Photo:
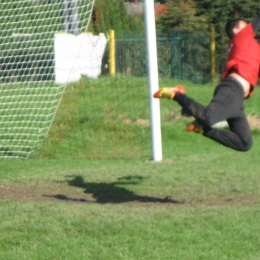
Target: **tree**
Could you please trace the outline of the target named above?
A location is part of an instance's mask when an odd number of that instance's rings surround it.
[[[116,31],[138,31],[143,30],[144,26],[142,17],[136,17],[127,14],[125,6],[125,0],[96,0],[93,12],[92,21],[92,26],[95,33],[101,32],[105,33],[111,29],[113,29]]]
[[[225,25],[227,20],[237,18],[242,18],[249,22],[251,22],[260,12],[260,1],[258,0],[213,0],[195,0],[197,8],[197,14],[206,16],[209,27],[214,26],[216,31],[217,60],[219,73],[223,72],[227,56],[227,46],[228,38],[225,33]]]
[[[207,28],[209,33],[210,27],[215,27],[217,63],[218,72],[221,74],[223,71],[227,57],[227,48],[228,38],[225,33],[225,25],[227,20],[237,18],[242,18],[249,22],[260,13],[260,0],[183,0],[167,0],[166,5],[168,10],[167,14],[160,17],[157,21],[157,29],[159,30],[168,31],[173,29],[186,30],[190,30]],[[257,36],[260,41],[260,32]]]
[[[156,25],[158,30],[167,31],[175,29],[182,30],[191,30],[205,28],[207,27],[206,21],[206,17],[203,15],[197,15],[196,3],[192,0],[170,0],[166,1],[166,6],[168,11],[166,14],[159,17]]]

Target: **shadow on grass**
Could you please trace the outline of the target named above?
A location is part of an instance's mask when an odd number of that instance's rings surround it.
[[[142,179],[143,181],[143,176],[128,176],[121,178],[119,178],[117,182],[104,183],[85,182],[83,176],[65,176],[71,179],[67,181],[68,185],[84,189],[84,193],[88,194],[92,194],[93,198],[94,198],[96,203],[104,204],[107,203],[121,203],[137,201],[135,202],[140,202],[167,203],[183,203],[176,200],[174,200],[168,197],[162,198],[153,197],[145,196],[138,195],[122,186],[127,185],[134,185],[139,184]],[[67,197],[67,196],[59,194],[60,195],[53,195],[47,197],[53,197],[62,200],[68,200],[82,202],[88,202],[85,200],[79,200]]]

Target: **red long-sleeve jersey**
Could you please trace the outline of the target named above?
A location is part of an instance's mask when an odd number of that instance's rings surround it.
[[[251,84],[251,88],[249,96],[251,96],[253,92],[254,87],[257,85],[259,73],[260,65],[260,47],[257,41],[254,37],[255,33],[253,29],[252,23],[250,23],[244,28],[229,41],[229,50],[228,61],[226,65],[225,71],[223,75],[223,79],[226,78],[231,71],[234,70],[241,76],[247,80]]]

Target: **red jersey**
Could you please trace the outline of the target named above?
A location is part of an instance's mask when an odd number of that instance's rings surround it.
[[[255,33],[252,26],[252,23],[250,23],[237,34],[229,40],[229,51],[228,60],[223,77],[223,79],[227,77],[229,73],[234,68],[238,74],[247,80],[250,84],[252,88],[250,92],[250,97],[254,87],[257,85],[260,66],[260,47],[258,43],[254,37]]]

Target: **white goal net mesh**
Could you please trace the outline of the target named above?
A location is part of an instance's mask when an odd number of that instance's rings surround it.
[[[88,67],[86,55],[92,55],[91,50],[85,46],[91,41],[91,46],[98,46],[102,39],[97,42],[86,33],[91,18],[94,0],[1,0],[0,5],[1,14],[0,21],[1,28],[0,35],[0,42],[1,46],[0,53],[0,158],[28,158],[44,140],[47,135],[68,81],[77,81],[81,74],[90,74],[94,77],[98,73],[95,66]],[[83,51],[85,55],[77,55]]]

